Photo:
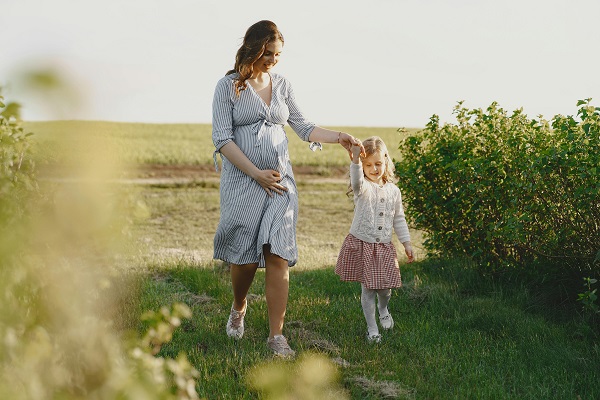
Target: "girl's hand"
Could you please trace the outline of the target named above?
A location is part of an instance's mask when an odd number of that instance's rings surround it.
[[[348,152],[350,158],[352,161],[353,156],[352,155],[352,146],[354,145],[359,146],[361,151],[360,154],[365,154],[365,150],[363,145],[361,141],[346,133],[340,131],[339,136],[339,142]]]
[[[253,178],[260,184],[270,197],[274,196],[271,191],[273,191],[279,194],[283,194],[283,191],[287,191],[288,189],[280,183],[281,179],[281,175],[278,171],[272,170],[259,170],[257,174]]]
[[[412,263],[414,260],[414,255],[411,243],[409,242],[408,242],[403,243],[403,244],[405,251],[405,253],[408,259],[407,263]]]

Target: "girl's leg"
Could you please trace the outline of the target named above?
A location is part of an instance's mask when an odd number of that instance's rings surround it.
[[[377,289],[378,305],[379,317],[381,318],[386,316],[389,314],[388,307],[387,309],[391,296],[391,289],[379,289],[378,291]]]
[[[234,299],[233,304],[233,308],[238,311],[244,311],[247,303],[246,298],[247,294],[252,283],[258,266],[258,264],[251,264],[239,265],[231,264],[230,269],[231,279]]]
[[[289,288],[289,270],[288,261],[278,256],[271,253],[269,246],[264,246],[263,253],[265,258],[266,270],[266,280],[265,289],[270,329],[269,338],[282,334],[288,298]]]
[[[367,323],[368,333],[369,336],[379,335],[379,332],[375,316],[376,300],[376,290],[366,288],[365,286],[361,284],[362,289],[361,296],[361,303],[364,315]]]
[[[389,303],[391,296],[391,289],[381,289],[377,291],[379,316],[379,318],[382,328],[386,330],[392,329],[394,325],[394,321],[387,307]]]

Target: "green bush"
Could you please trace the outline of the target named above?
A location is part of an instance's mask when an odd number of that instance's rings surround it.
[[[29,156],[31,143],[30,137],[32,133],[26,133],[23,128],[19,119],[19,106],[15,103],[4,104],[4,99],[0,95],[0,195],[2,207],[0,209],[0,219],[3,223],[4,230],[8,227],[8,223],[22,214],[23,208],[20,199],[25,193],[34,189],[36,185],[34,169],[34,163]]]
[[[400,142],[401,159],[396,162],[396,170],[404,195],[407,215],[416,227],[428,233],[424,244],[429,251],[440,254],[466,256],[489,268],[540,265],[557,267],[580,276],[591,273],[597,274],[600,266],[595,260],[600,249],[600,109],[592,106],[589,99],[578,102],[577,117],[557,115],[549,122],[543,119],[529,119],[520,108],[510,115],[494,102],[485,110],[464,108],[461,101],[455,108],[456,123],[440,125],[438,115],[433,115],[425,129]]]

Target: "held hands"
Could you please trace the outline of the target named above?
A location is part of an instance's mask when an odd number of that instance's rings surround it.
[[[279,194],[283,194],[283,191],[287,191],[288,189],[280,183],[282,178],[280,172],[273,170],[259,170],[253,178],[257,181],[270,197],[274,196],[271,191],[273,191]]]
[[[348,134],[343,132],[339,132],[339,136],[338,141],[348,152],[350,158],[352,161],[353,157],[352,146],[357,146],[361,149],[359,154],[365,154],[365,150],[363,146],[361,141]]]

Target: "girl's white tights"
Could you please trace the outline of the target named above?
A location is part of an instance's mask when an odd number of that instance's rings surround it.
[[[367,324],[368,334],[371,335],[377,335],[379,332],[376,320],[375,310],[376,304],[376,296],[377,298],[377,307],[379,312],[379,316],[382,317],[390,314],[387,308],[391,295],[391,289],[369,289],[361,284],[362,291],[361,294],[361,303]]]

